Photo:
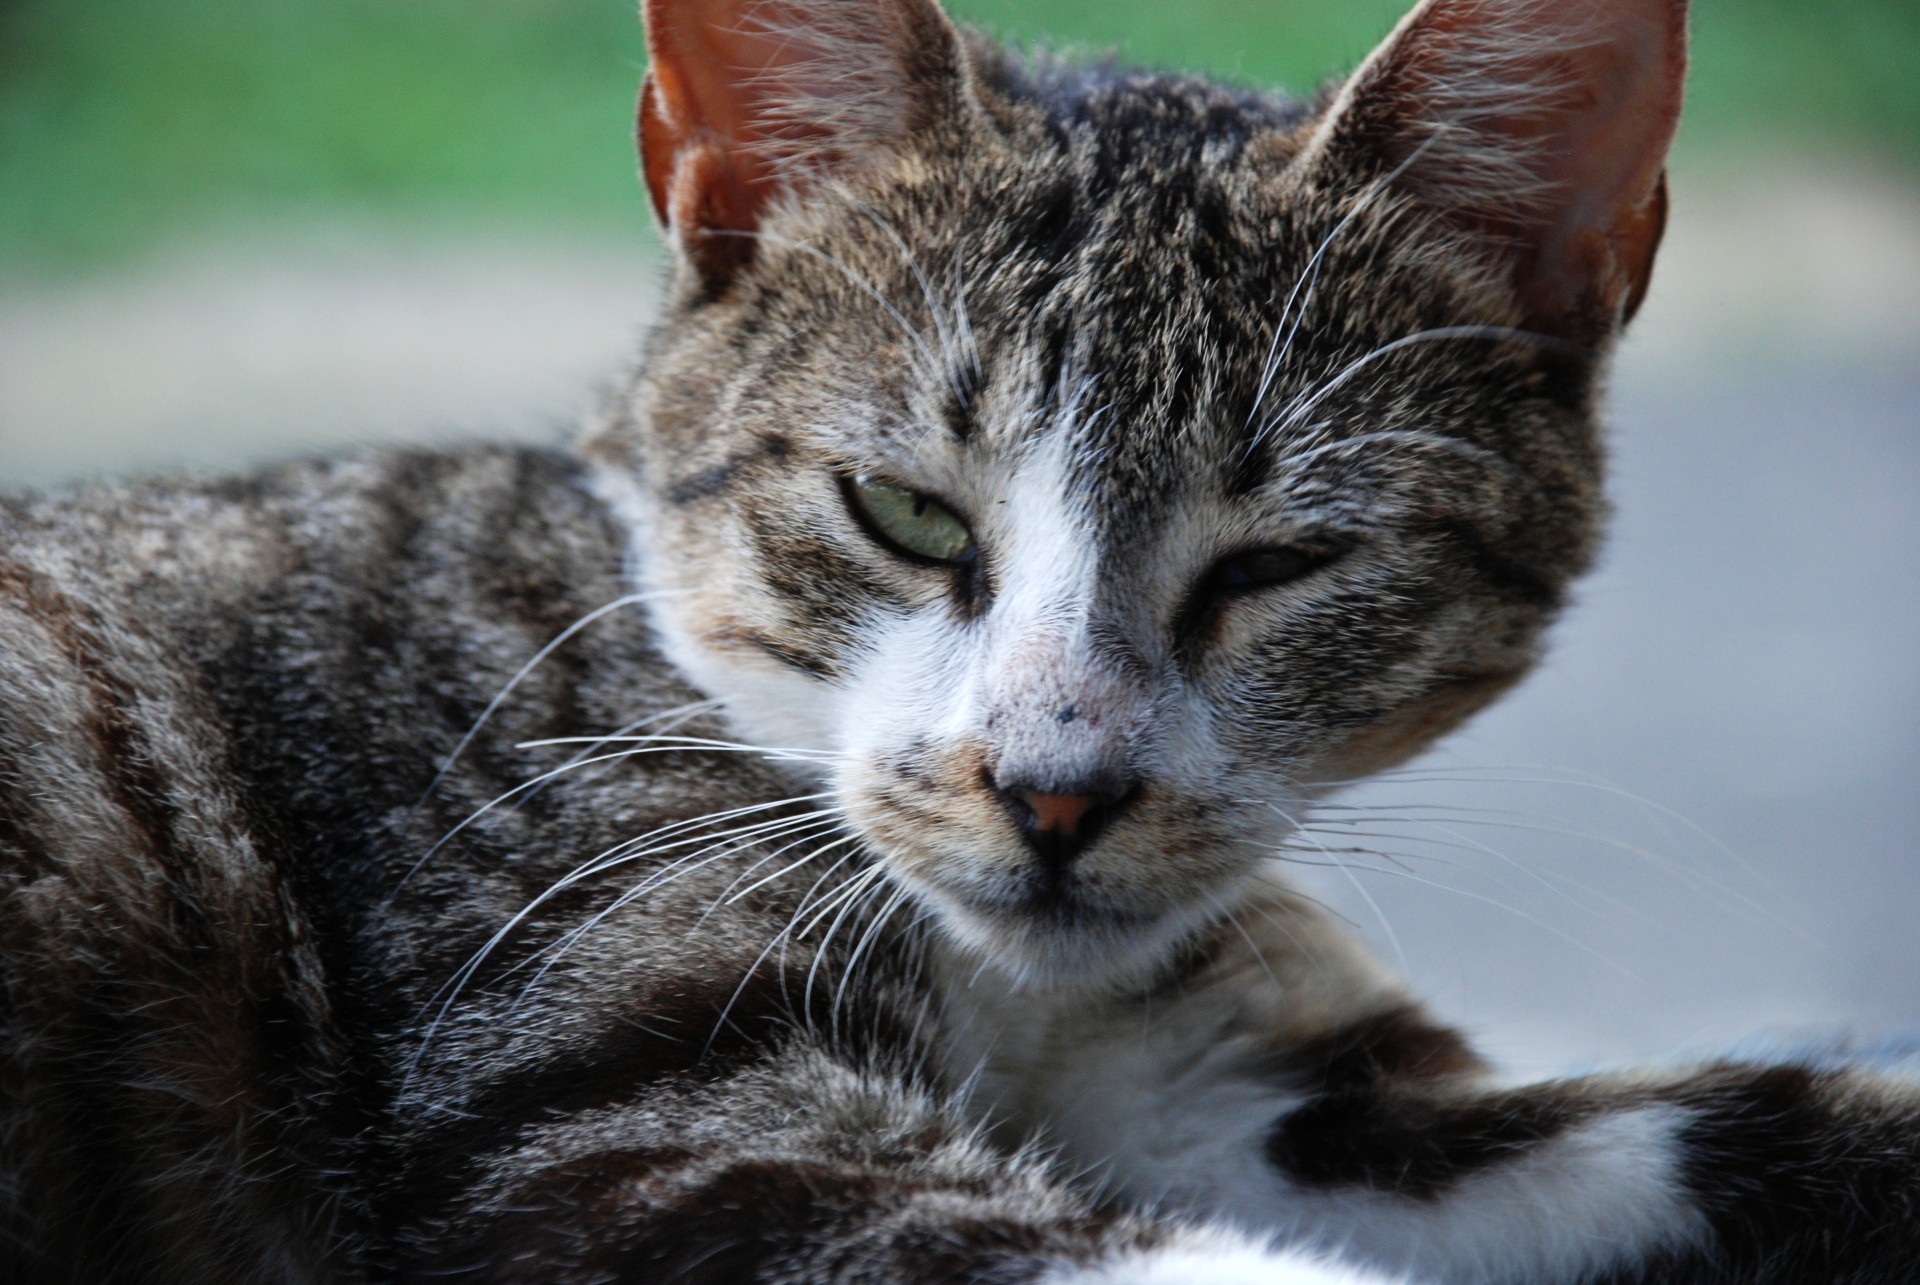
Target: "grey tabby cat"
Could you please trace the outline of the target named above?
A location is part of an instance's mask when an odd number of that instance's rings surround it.
[[[1272,851],[1337,784],[1412,755],[1518,680],[1593,546],[1602,510],[1596,400],[1608,350],[1645,291],[1665,212],[1664,162],[1682,96],[1685,0],[1426,0],[1344,86],[1298,103],[1182,78],[1010,57],[921,0],[647,0],[652,64],[639,111],[646,181],[678,254],[673,299],[634,378],[578,451],[471,449],[304,463],[245,478],[103,487],[0,508],[0,1279],[27,1283],[432,1281],[1382,1285],[1386,1282],[1905,1283],[1920,1264],[1920,1082],[1809,1063],[1728,1064],[1509,1087],[1288,883]]]

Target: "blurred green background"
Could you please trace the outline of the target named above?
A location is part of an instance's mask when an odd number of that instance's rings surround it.
[[[628,124],[644,51],[632,0],[0,0],[0,276],[56,277],[116,266],[181,238],[217,239],[228,230],[323,216],[580,231],[646,227],[645,209],[634,175]],[[1696,75],[1681,155],[1690,165],[1729,164],[1781,152],[1853,152],[1912,174],[1920,170],[1920,0],[1696,0]],[[1251,82],[1306,89],[1354,64],[1405,7],[1392,0],[953,0],[956,13],[1018,39],[1122,51],[1145,62],[1207,69]]]

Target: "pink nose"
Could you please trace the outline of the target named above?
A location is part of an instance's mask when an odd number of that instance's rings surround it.
[[[1050,831],[1065,836],[1075,836],[1087,814],[1102,804],[1097,796],[1086,794],[1054,794],[1016,788],[1008,792],[1028,807],[1032,814],[1032,828],[1039,831]]]
[[[1046,869],[1063,872],[1100,834],[1112,817],[1138,793],[1132,787],[1094,792],[1054,793],[1015,784],[999,787],[1024,840]]]

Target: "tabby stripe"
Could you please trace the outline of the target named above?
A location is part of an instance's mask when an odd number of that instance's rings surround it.
[[[210,951],[215,940],[192,894],[191,860],[177,848],[180,816],[138,712],[139,699],[104,659],[95,639],[102,626],[90,611],[48,583],[36,571],[16,563],[0,564],[0,589],[12,589],[29,614],[39,621],[73,668],[89,697],[86,718],[80,730],[94,744],[101,757],[100,783],[134,830],[148,856],[164,871],[177,894],[173,906],[192,928],[192,947]]]
[[[600,1155],[552,1167],[510,1193],[506,1210],[482,1214],[478,1233],[402,1275],[401,1280],[443,1280],[453,1263],[481,1280],[518,1280],[515,1263],[538,1262],[543,1283],[627,1285],[740,1285],[770,1271],[785,1280],[795,1263],[807,1264],[807,1278],[826,1277],[837,1260],[864,1279],[910,1281],[915,1285],[1027,1285],[1050,1260],[1094,1258],[1106,1218],[1027,1217],[1013,1209],[992,1172],[974,1183],[820,1160],[779,1158],[739,1161],[702,1173],[702,1160],[678,1149],[641,1149]]]

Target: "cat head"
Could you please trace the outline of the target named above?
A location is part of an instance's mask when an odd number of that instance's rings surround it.
[[[1602,507],[1595,397],[1608,349],[1644,293],[1665,214],[1664,158],[1680,108],[1686,0],[1425,0],[1343,86],[1304,106],[1195,79],[1014,58],[955,28],[930,0],[646,0],[652,61],[639,111],[645,178],[678,260],[672,301],[622,407],[588,444],[631,511],[667,649],[752,742],[807,752],[873,853],[957,938],[1004,964],[1065,976],[1150,957],[1223,908],[1317,794],[1416,752],[1517,681],[1595,543]]]

